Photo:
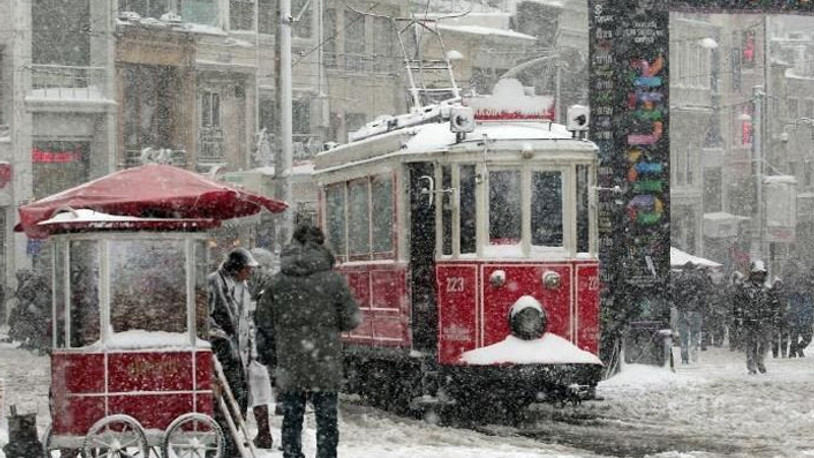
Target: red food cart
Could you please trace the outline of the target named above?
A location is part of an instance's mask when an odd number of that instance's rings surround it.
[[[81,451],[85,457],[149,456],[152,452],[164,457],[220,456],[224,434],[213,419],[215,401],[213,397],[214,359],[207,339],[208,306],[206,284],[208,269],[207,232],[227,219],[258,213],[264,208],[275,213],[285,209],[286,204],[224,185],[187,171],[166,165],[148,165],[122,171],[21,207],[18,228],[32,238],[49,237],[53,263],[53,301],[50,404],[52,422],[43,439],[46,456],[71,456]]]

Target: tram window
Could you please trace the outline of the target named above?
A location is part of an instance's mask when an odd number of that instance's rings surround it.
[[[511,245],[520,243],[522,231],[521,171],[491,171],[489,175],[489,229],[490,243],[494,245]]]
[[[532,172],[531,219],[532,245],[536,246],[559,247],[563,246],[562,172],[550,171],[544,172]]]
[[[327,187],[326,192],[326,219],[329,243],[331,247],[338,256],[345,256],[347,253],[346,247],[345,226],[345,187],[343,182],[342,184],[334,185]]]
[[[366,255],[370,253],[370,234],[369,230],[370,226],[369,209],[369,189],[367,180],[360,180],[349,183],[348,213],[349,245],[349,255]]]
[[[179,333],[185,332],[187,328],[186,299],[186,269],[185,242],[181,240],[116,240],[110,242],[110,320],[113,331],[117,333],[133,330],[160,331]]]
[[[209,272],[207,250],[207,241],[200,240],[194,242],[195,276],[195,307],[196,329],[197,337],[204,340],[208,340],[208,324],[209,320],[208,291],[208,286],[207,277]]]
[[[54,282],[53,291],[55,292],[54,299],[56,328],[54,344],[56,348],[64,348],[66,343],[65,336],[65,314],[66,310],[65,295],[65,252],[63,243],[56,243],[53,248],[54,256]]]
[[[70,241],[69,249],[70,299],[70,347],[83,347],[97,342],[100,338],[99,258],[99,245],[97,241],[84,240]]]
[[[577,251],[585,253],[589,251],[589,205],[588,201],[589,183],[589,167],[585,165],[577,165],[576,169],[577,209]]]
[[[460,170],[459,197],[460,227],[460,249],[461,253],[475,253],[477,244],[476,237],[476,196],[475,192],[476,186],[476,170],[474,165],[461,165]]]
[[[393,217],[393,206],[392,179],[389,177],[375,177],[372,183],[372,189],[373,251],[376,253],[387,253],[392,251],[393,239],[392,241]]]
[[[441,198],[442,206],[441,210],[442,214],[442,255],[452,255],[452,233],[453,229],[452,218],[453,213],[452,198],[452,194],[447,192],[441,192]],[[442,173],[441,188],[435,191],[442,191],[452,188],[452,168],[448,164],[441,167]]]

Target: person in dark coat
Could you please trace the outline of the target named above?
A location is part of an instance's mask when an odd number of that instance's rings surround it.
[[[740,271],[736,271],[732,273],[726,289],[726,295],[729,305],[729,341],[730,351],[744,351],[742,320],[741,312],[744,309],[740,303],[741,296],[739,292],[742,287],[745,280],[745,276]]]
[[[209,337],[214,353],[223,367],[225,377],[240,409],[240,414],[244,416],[248,406],[248,393],[247,370],[252,352],[252,340],[253,326],[251,314],[253,307],[252,297],[247,282],[251,275],[253,269],[259,265],[248,250],[240,247],[231,251],[218,270],[208,275],[209,309],[210,314]],[[228,458],[240,456],[237,447],[232,438],[228,424],[220,409],[215,409],[215,419],[223,430],[225,442],[223,456]]]
[[[679,333],[681,349],[681,359],[683,364],[689,364],[691,359],[695,363],[698,359],[698,350],[700,343],[702,325],[705,287],[701,272],[696,269],[691,263],[687,263],[680,272],[676,272],[673,281],[673,299],[677,312],[677,325]]]
[[[804,349],[811,343],[814,324],[814,275],[805,269],[805,266],[798,262],[790,272],[790,279],[786,298],[788,305],[788,322],[790,337],[789,357],[805,357]]]
[[[324,246],[324,236],[319,228],[304,223],[294,231],[294,241],[281,252],[281,271],[274,276],[258,307],[257,316],[258,329],[263,333],[272,328],[276,350],[276,385],[283,412],[282,436],[283,456],[287,458],[302,458],[301,433],[306,400],[310,398],[315,411],[317,426],[317,458],[336,458],[339,435],[337,421],[337,395],[342,377],[342,350],[341,333],[352,330],[361,324],[362,315],[344,277],[333,269],[335,256]],[[257,348],[261,354],[271,349]]]
[[[774,321],[777,314],[778,302],[774,293],[766,282],[767,272],[762,261],[756,260],[751,263],[749,278],[737,292],[738,297],[737,304],[742,308],[738,311],[739,325],[743,331],[743,338],[747,355],[747,369],[750,374],[754,374],[758,371],[766,373],[765,356],[769,347]]]

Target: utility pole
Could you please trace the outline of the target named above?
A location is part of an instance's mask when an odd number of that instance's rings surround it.
[[[291,0],[280,0],[280,97],[281,119],[281,158],[279,166],[275,173],[278,182],[282,187],[281,199],[291,205],[282,215],[282,227],[278,228],[277,234],[278,242],[285,245],[293,232],[293,212],[295,207],[291,201],[291,178],[293,157],[292,92],[292,69],[291,42],[293,18],[291,12]]]
[[[758,258],[763,259],[766,253],[765,248],[765,205],[763,197],[763,181],[764,173],[763,160],[762,129],[763,125],[762,112],[764,93],[761,86],[755,86],[753,89],[753,98],[754,108],[752,132],[754,171],[756,183],[757,226],[758,238],[756,253]]]

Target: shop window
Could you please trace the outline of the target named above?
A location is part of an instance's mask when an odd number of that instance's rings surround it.
[[[348,189],[348,231],[349,255],[365,255],[370,253],[370,238],[369,191],[367,180],[359,180],[349,183]]]
[[[491,171],[489,175],[489,231],[490,243],[494,245],[510,245],[520,243],[522,234],[521,171]]]
[[[100,261],[99,242],[87,240],[70,241],[69,247],[70,307],[70,334],[69,339],[71,347],[84,347],[100,340],[100,328],[99,265]]]
[[[532,235],[531,244],[535,246],[563,247],[563,221],[562,172],[550,171],[532,173],[531,204],[531,229]]]
[[[90,142],[44,141],[37,141],[33,143],[32,154],[33,190],[35,198],[42,198],[86,182],[89,178],[89,164]]]
[[[343,183],[327,187],[326,192],[326,221],[328,236],[328,242],[335,253],[340,256],[345,256],[347,253],[346,245],[345,206],[345,185]]]
[[[392,179],[388,176],[374,177],[371,184],[372,192],[372,214],[371,218],[372,222],[373,248],[373,253],[388,253],[393,251],[393,190]]]

